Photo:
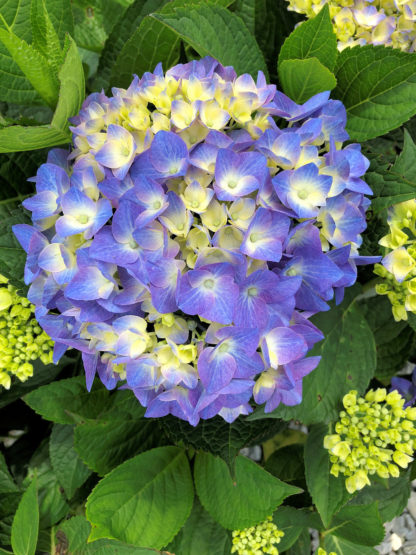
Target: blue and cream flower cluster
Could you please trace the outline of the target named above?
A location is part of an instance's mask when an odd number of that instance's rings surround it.
[[[319,357],[305,358],[312,345],[323,338],[321,333],[308,319],[311,314],[327,309],[329,299],[341,300],[344,288],[355,283],[359,247],[371,191],[362,178],[369,164],[356,143],[344,148],[346,112],[341,102],[329,99],[329,93],[321,93],[299,106],[267,82],[260,71],[256,81],[208,57],[163,71],[161,67],[134,80],[128,89],[114,89],[112,98],[100,93],[89,96],[73,123],[74,148],[70,154],[55,148],[34,178],[37,193],[23,204],[32,214],[33,225],[16,225],[13,230],[27,253],[25,277],[38,320],[55,342],[55,361],[71,346],[81,350],[89,388],[96,373],[109,390],[119,385],[132,389],[150,418],[170,413],[193,424],[219,414],[229,422],[252,411],[251,397],[269,412],[280,404],[297,405],[302,399],[302,378],[317,366]]]
[[[289,4],[288,9],[305,15],[309,18],[314,17],[327,3],[334,30],[337,37],[339,50],[358,45],[363,46],[367,44],[390,46],[405,51],[414,52],[416,42],[416,6],[413,0],[288,0]]]

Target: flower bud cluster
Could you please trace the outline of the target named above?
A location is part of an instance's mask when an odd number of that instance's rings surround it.
[[[401,50],[413,52],[415,47],[416,33],[416,11],[413,0],[289,0],[289,10],[304,14],[309,18],[314,17],[327,2],[335,33],[338,40],[338,49],[342,50],[347,47],[358,45],[362,46],[367,44],[392,46]]]
[[[337,553],[332,551],[332,552],[329,553],[324,549],[320,547],[319,547],[315,555],[337,555]]]
[[[381,264],[375,264],[375,273],[383,278],[383,282],[376,285],[376,293],[387,295],[392,305],[393,314],[396,321],[407,320],[407,312],[416,313],[416,198],[395,205],[389,209],[387,221],[391,231],[378,242],[389,250],[388,254],[382,259]]]
[[[33,375],[33,361],[39,359],[45,364],[52,363],[52,352],[54,343],[42,329],[33,316],[35,308],[28,299],[18,295],[16,288],[9,284],[7,279],[0,275],[0,386],[10,389],[12,376],[16,376],[20,381],[24,381]]]
[[[270,515],[267,519],[258,525],[241,530],[236,530],[232,532],[232,546],[231,553],[236,553],[239,555],[261,555],[265,554],[274,555],[278,555],[279,552],[276,546],[281,540],[284,534],[272,521],[272,517]]]
[[[335,427],[335,434],[327,435],[324,439],[324,447],[329,450],[332,465],[330,473],[337,477],[340,473],[346,476],[345,485],[350,494],[370,484],[370,476],[376,474],[382,478],[399,477],[400,468],[406,468],[413,460],[412,456],[416,446],[416,408],[408,407],[404,408],[405,401],[397,391],[387,392],[383,387],[376,390],[369,390],[364,398],[357,398],[357,391],[352,391],[343,397],[343,403],[345,410],[340,412],[340,418]]]

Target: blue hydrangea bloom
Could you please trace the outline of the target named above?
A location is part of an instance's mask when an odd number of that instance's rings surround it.
[[[114,89],[110,98],[103,93],[91,94],[72,123],[73,147],[69,153],[55,148],[35,176],[36,194],[23,202],[32,215],[33,225],[16,225],[13,230],[27,254],[25,280],[30,286],[28,297],[36,307],[36,318],[55,343],[54,361],[58,360],[68,347],[81,350],[89,389],[96,374],[107,388],[130,387],[151,418],[170,414],[194,424],[218,414],[229,422],[253,410],[253,400],[271,411],[280,404],[293,405],[302,402],[302,378],[316,368],[320,357],[307,357],[309,349],[324,336],[309,320],[310,315],[329,309],[329,300],[341,301],[344,289],[356,282],[356,265],[363,261],[358,255],[370,190],[362,178],[369,164],[357,144],[341,148],[347,138],[344,106],[322,92],[299,106],[266,82],[260,71],[256,82],[248,75],[237,76],[233,70],[208,57],[162,71],[161,67],[134,80],[128,89]]]

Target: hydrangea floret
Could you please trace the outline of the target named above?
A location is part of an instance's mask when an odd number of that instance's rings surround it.
[[[389,233],[380,240],[379,244],[386,248],[388,252],[381,261],[381,264],[375,264],[375,273],[384,280],[376,285],[376,293],[387,295],[392,305],[393,315],[396,321],[407,320],[409,312],[416,313],[416,198],[395,205],[388,210],[387,222],[389,226]]]
[[[193,424],[218,414],[229,422],[252,411],[251,397],[269,413],[281,403],[292,406],[302,401],[302,378],[316,367],[320,357],[306,357],[309,349],[324,336],[307,318],[317,312],[329,309],[328,300],[342,300],[344,288],[355,283],[358,264],[367,262],[357,255],[371,191],[362,178],[369,164],[357,144],[341,145],[347,139],[345,107],[324,91],[299,106],[279,91],[259,73],[256,81],[208,57],[163,71],[160,65],[124,89],[113,89],[111,98],[102,93],[90,94],[73,123],[74,147],[70,153],[56,148],[34,178],[37,193],[23,203],[32,213],[33,225],[14,225],[14,232],[27,254],[25,278],[38,320],[55,342],[54,361],[70,346],[81,350],[89,389],[96,373],[107,388],[130,387],[151,418],[172,414]]]
[[[33,375],[33,361],[39,359],[45,364],[52,363],[53,342],[40,326],[34,317],[35,306],[26,298],[18,295],[16,288],[10,284],[4,276],[0,275],[0,386],[9,389],[12,382],[12,376],[16,376],[21,381],[25,381]]]
[[[358,45],[363,46],[367,44],[390,46],[405,51],[413,52],[415,48],[416,32],[416,11],[413,1],[408,0],[288,0],[289,4],[288,9],[305,15],[309,18],[313,18],[322,8],[327,3],[334,30],[337,37],[339,50]]]
[[[272,522],[272,518],[270,515],[266,520],[257,525],[241,530],[234,530],[232,533],[232,544],[231,553],[236,553],[239,555],[265,555],[263,554],[276,555],[280,554],[276,546],[284,535],[283,531],[279,530],[277,526]]]
[[[383,387],[375,390],[369,390],[364,398],[357,396],[357,391],[352,391],[343,397],[343,403],[345,410],[340,412],[340,419],[335,425],[335,434],[327,435],[324,439],[324,447],[330,452],[331,474],[337,477],[341,474],[346,475],[345,485],[350,494],[370,484],[370,477],[376,474],[382,478],[398,477],[400,473],[400,468],[406,468],[413,460],[412,456],[416,447],[416,408],[408,406],[404,408],[405,400],[396,390],[389,393]]]

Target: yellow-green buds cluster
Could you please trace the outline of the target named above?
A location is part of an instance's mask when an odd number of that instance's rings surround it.
[[[39,359],[45,364],[51,363],[54,343],[40,327],[33,315],[35,307],[25,298],[18,295],[16,288],[9,284],[7,279],[0,275],[0,385],[9,390],[11,383],[11,376],[15,375],[20,381],[24,381],[33,375],[33,361]]]
[[[416,32],[415,17],[415,9],[413,0],[289,0],[289,10],[304,14],[309,18],[314,17],[327,3],[334,30],[338,40],[338,49],[342,50],[347,47],[370,44],[390,46],[406,51],[413,51],[415,47]]]
[[[239,555],[261,555],[265,554],[274,555],[278,555],[279,552],[275,544],[279,543],[284,534],[272,521],[272,517],[270,515],[265,521],[255,526],[241,530],[236,530],[232,532],[232,546],[231,553],[236,553]]]
[[[335,434],[327,435],[324,439],[324,447],[330,451],[331,473],[336,477],[343,473],[346,477],[345,485],[350,494],[370,484],[369,476],[376,474],[383,478],[398,477],[400,472],[399,468],[406,468],[412,460],[412,456],[416,446],[416,408],[409,407],[403,408],[405,399],[395,390],[387,394],[386,389],[381,388],[376,390],[371,390],[363,397],[357,398],[357,391],[352,391],[343,397],[343,403],[345,410],[340,412],[340,418],[335,427]]]
[[[316,553],[316,555],[337,555],[337,553],[332,551],[333,552],[328,553],[327,551],[320,547],[319,547]]]
[[[376,289],[377,293],[387,295],[392,305],[393,314],[396,321],[407,320],[407,312],[416,313],[416,200],[412,199],[394,206],[389,209],[387,222],[391,231],[378,242],[383,246],[387,248],[389,252],[383,259],[381,264],[375,264],[375,273],[383,278],[383,283],[377,284]]]

